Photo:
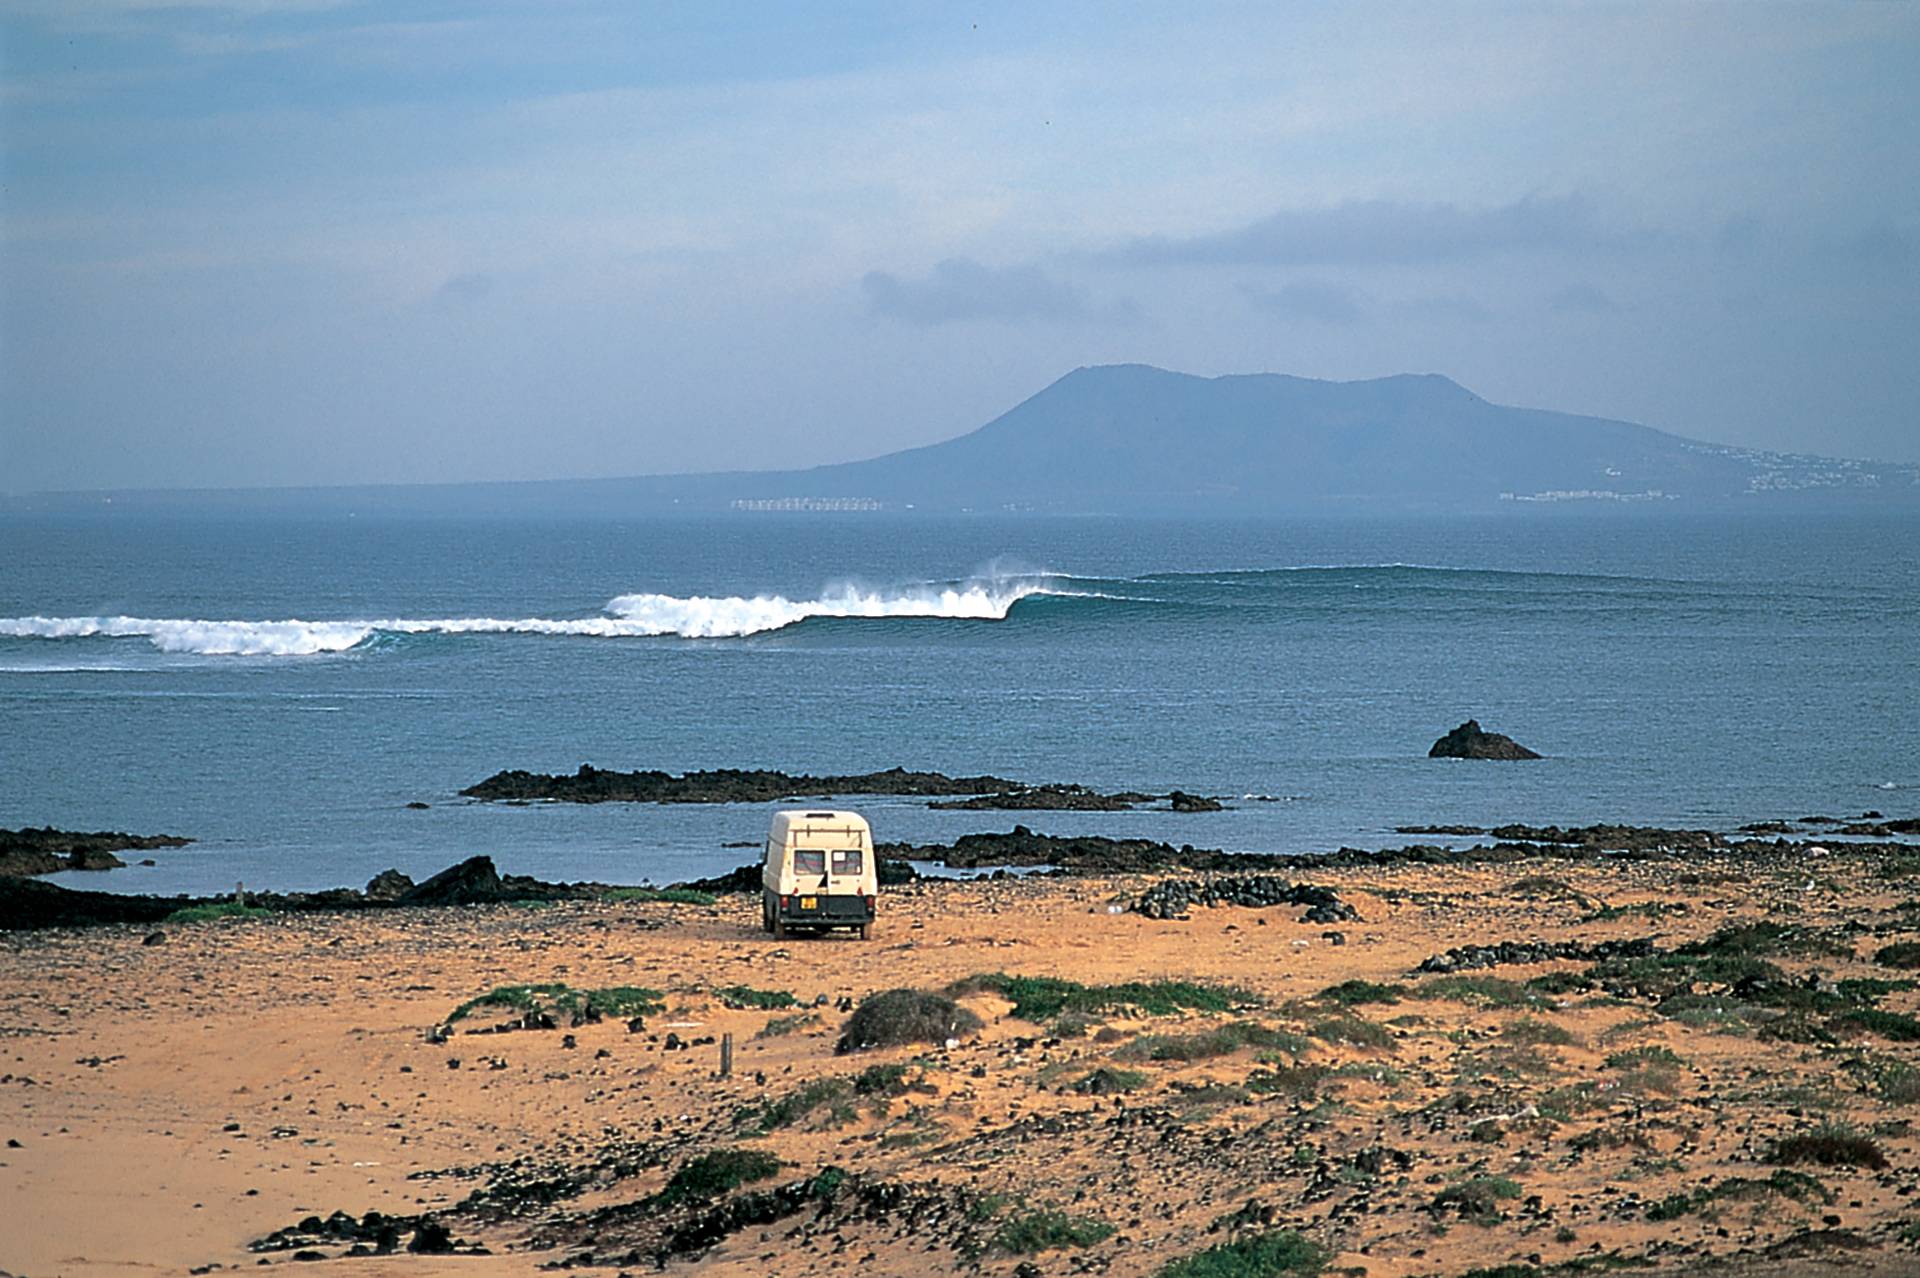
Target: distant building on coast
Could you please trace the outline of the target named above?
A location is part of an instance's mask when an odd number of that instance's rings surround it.
[[[731,501],[730,508],[737,511],[812,512],[870,512],[884,509],[884,503],[871,497],[817,497],[793,496],[773,498],[737,498]]]

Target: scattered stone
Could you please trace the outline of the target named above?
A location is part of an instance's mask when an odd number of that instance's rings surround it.
[[[166,943],[169,939],[167,934],[163,931],[155,931],[146,935],[142,941],[142,946],[156,946]]]

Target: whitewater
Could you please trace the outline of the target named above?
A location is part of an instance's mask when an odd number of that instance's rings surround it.
[[[1015,603],[1032,595],[1069,593],[1048,586],[1044,576],[872,590],[847,587],[824,591],[814,599],[791,599],[777,595],[710,597],[644,593],[622,594],[606,602],[600,616],[575,618],[403,618],[336,620],[173,619],[120,616],[0,618],[0,637],[32,639],[145,638],[159,651],[215,656],[311,656],[349,651],[379,634],[508,634],[597,638],[737,638],[782,629],[812,618],[910,618],[1004,620]]]

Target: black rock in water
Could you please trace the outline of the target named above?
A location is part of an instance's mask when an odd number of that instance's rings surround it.
[[[28,877],[68,870],[107,870],[125,865],[113,852],[181,847],[193,840],[169,835],[143,836],[117,832],[79,832],[32,827],[15,830],[0,828],[0,875]]]
[[[1470,719],[1433,743],[1428,757],[1495,760],[1513,760],[1538,759],[1542,756],[1505,735],[1484,731],[1476,720]]]

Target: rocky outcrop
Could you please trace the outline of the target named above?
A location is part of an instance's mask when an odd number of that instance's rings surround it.
[[[1513,760],[1538,759],[1542,756],[1503,734],[1486,732],[1474,719],[1470,719],[1435,742],[1429,751],[1429,757],[1489,760]]]
[[[1077,784],[1048,784],[1036,786],[1028,786],[956,800],[929,802],[929,808],[944,810],[1097,811],[1125,811],[1154,800],[1154,796],[1130,792],[1104,794]]]
[[[364,890],[365,895],[371,900],[382,901],[398,901],[416,886],[413,878],[395,869],[390,868],[379,873],[368,882]]]
[[[1011,832],[964,835],[950,845],[879,844],[878,849],[884,857],[935,863],[955,868],[1055,866],[1086,873],[1146,873],[1181,867],[1197,870],[1270,869],[1296,863],[1293,858],[1259,854],[1233,854],[1145,839],[1116,839],[1103,836],[1056,836],[1035,833],[1024,825],[1016,825]]]
[[[193,840],[169,835],[141,836],[118,832],[76,832],[45,828],[0,829],[0,876],[34,876],[68,870],[103,870],[122,867],[126,863],[113,854],[120,851],[181,847]]]
[[[627,772],[601,770],[585,763],[573,774],[538,774],[519,770],[503,771],[461,791],[464,796],[485,801],[526,802],[763,803],[850,795],[929,796],[932,808],[962,810],[1124,811],[1173,797],[1132,792],[1103,793],[1083,785],[1067,783],[1033,784],[991,775],[959,776],[894,768],[873,773],[820,776],[761,770],[720,769],[673,774],[655,770]],[[1180,811],[1218,810],[1218,802],[1196,796],[1183,796],[1190,806],[1174,808]]]
[[[460,792],[474,799],[518,801],[696,803],[766,803],[792,798],[824,798],[836,795],[967,796],[1024,791],[1031,788],[1021,782],[993,776],[956,777],[897,768],[866,774],[816,776],[763,770],[717,769],[676,775],[656,770],[625,772],[602,770],[583,763],[575,774],[537,774],[519,770],[503,771]]]
[[[490,857],[482,855],[461,862],[402,892],[390,902],[398,906],[439,906],[485,904],[507,901],[583,899],[593,895],[593,888],[582,885],[550,883],[527,876],[501,876]]]
[[[1223,805],[1219,800],[1204,796],[1190,794],[1176,789],[1168,796],[1171,810],[1178,813],[1211,812],[1223,810]]]

